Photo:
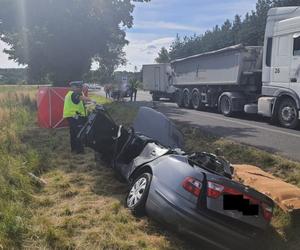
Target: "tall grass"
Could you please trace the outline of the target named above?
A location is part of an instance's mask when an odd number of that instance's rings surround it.
[[[21,247],[23,237],[27,230],[28,213],[26,208],[30,201],[33,186],[27,172],[34,171],[38,168],[38,155],[25,145],[21,139],[24,129],[30,124],[34,124],[36,104],[35,99],[35,92],[33,88],[15,87],[0,87],[0,248],[8,249]]]

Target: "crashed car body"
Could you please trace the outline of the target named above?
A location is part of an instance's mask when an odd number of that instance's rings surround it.
[[[130,186],[126,200],[126,206],[138,215],[144,212],[158,221],[171,225],[179,231],[190,234],[219,248],[236,248],[248,246],[256,235],[268,226],[272,215],[273,203],[271,199],[249,187],[232,180],[232,167],[227,161],[214,155],[206,153],[199,153],[187,154],[177,148],[182,147],[183,137],[172,122],[162,114],[152,109],[144,107],[140,109],[134,124],[133,128],[129,129],[116,125],[112,119],[103,107],[97,107],[78,136],[84,140],[87,146],[92,148],[109,161],[114,169]]]

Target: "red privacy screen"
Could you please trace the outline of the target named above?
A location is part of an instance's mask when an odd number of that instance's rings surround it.
[[[61,87],[39,87],[38,92],[37,102],[38,106],[38,125],[43,128],[56,128],[67,127],[68,125],[67,121],[63,117],[63,113],[64,99],[66,95],[70,89]]]

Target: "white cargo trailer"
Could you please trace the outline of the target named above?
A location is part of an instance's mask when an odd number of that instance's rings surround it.
[[[174,95],[176,90],[172,83],[173,78],[172,77],[172,72],[170,64],[166,63],[161,63],[163,64],[155,64],[143,65],[142,71],[143,73],[143,84],[144,90],[150,91],[151,94],[154,101],[158,101],[161,98],[168,98],[172,100],[174,99]]]
[[[173,80],[175,88],[177,86],[176,98],[177,102],[180,107],[199,109],[206,107],[217,107],[224,115],[229,116],[235,112],[244,111],[248,113],[257,113],[264,116],[269,117],[274,121],[278,120],[281,125],[288,128],[295,128],[299,124],[300,112],[300,6],[291,7],[273,8],[268,12],[268,16],[263,47],[238,45],[222,49],[172,61],[171,65],[175,75]]]

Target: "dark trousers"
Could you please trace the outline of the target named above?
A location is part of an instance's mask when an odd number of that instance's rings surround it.
[[[136,101],[137,93],[137,89],[133,89],[131,93],[131,101],[134,101],[132,100]]]
[[[78,134],[82,128],[85,123],[85,119],[86,120],[84,117],[78,117],[77,119],[73,118],[68,118],[68,120],[70,131],[70,139],[71,151],[77,153],[83,153],[84,151],[84,147],[81,142],[77,137]]]

